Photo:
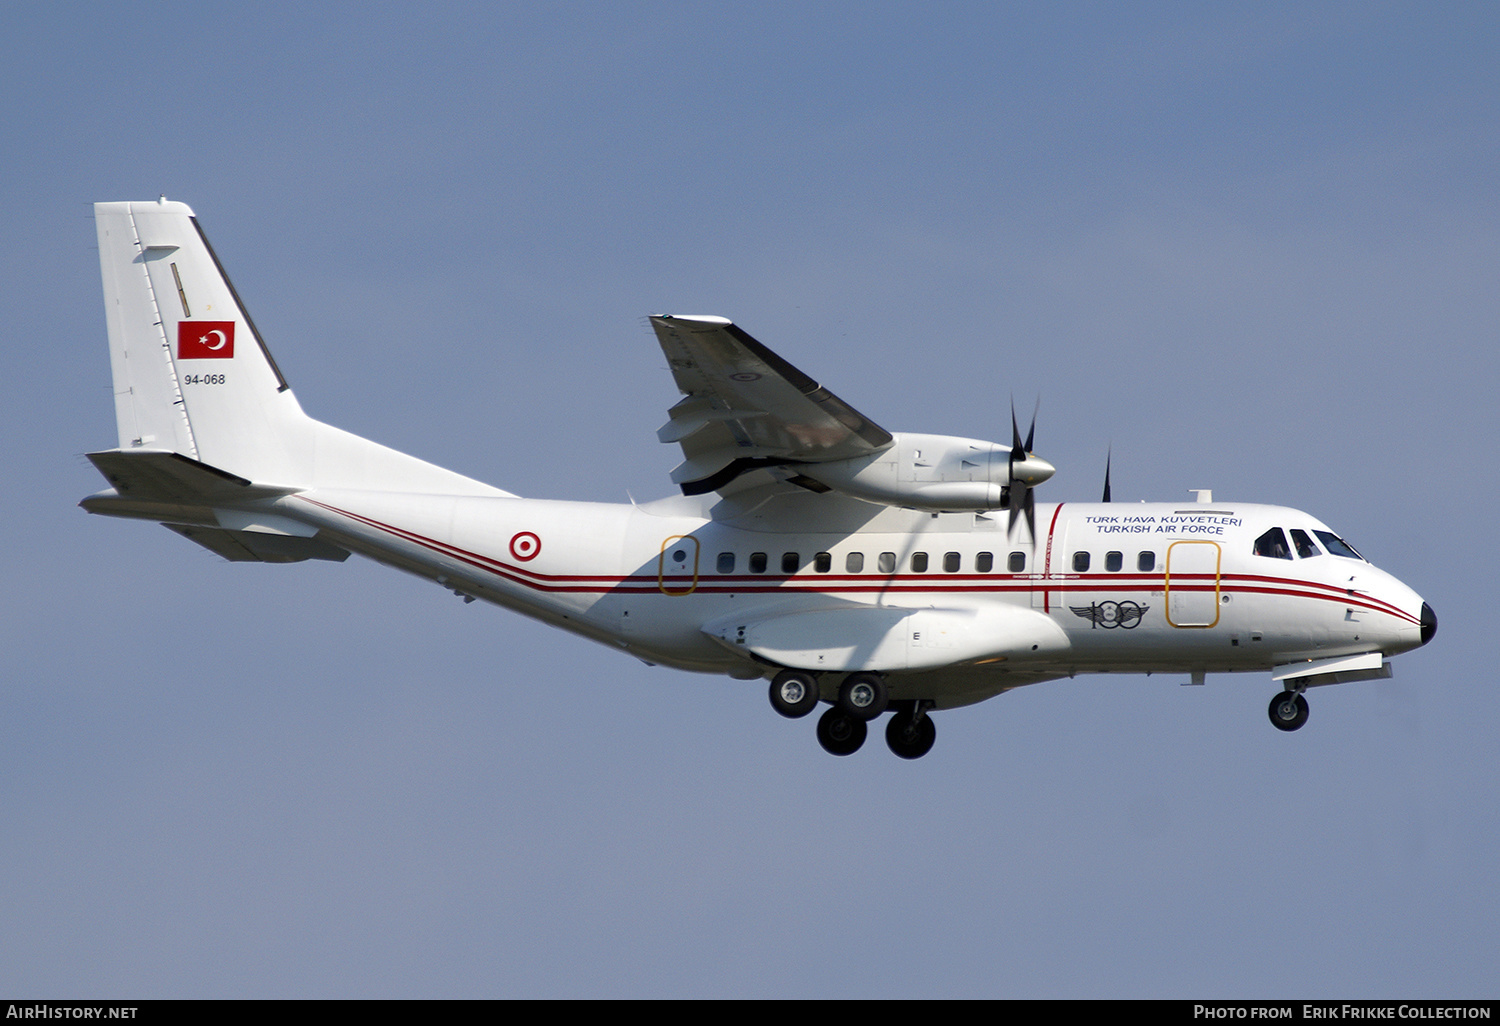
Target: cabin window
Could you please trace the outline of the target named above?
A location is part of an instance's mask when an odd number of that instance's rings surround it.
[[[993,553],[989,552],[981,552],[976,555],[975,566],[975,571],[979,573],[990,573],[993,569],[993,564],[994,560]]]
[[[1314,533],[1329,554],[1361,560],[1364,558],[1342,539],[1333,533],[1326,531],[1314,530]]]
[[[1117,572],[1121,570],[1123,566],[1123,556],[1122,552],[1116,551],[1106,553],[1105,569],[1109,572]]]
[[[734,572],[736,564],[736,557],[734,552],[720,552],[717,558],[717,572],[721,574],[730,574]]]
[[[1309,537],[1306,532],[1300,529],[1291,529],[1291,536],[1293,545],[1299,558],[1308,558],[1318,556],[1322,554]]]
[[[1155,570],[1156,558],[1155,553],[1151,551],[1143,551],[1138,554],[1137,565],[1138,571],[1143,572],[1151,572]]]
[[[961,555],[957,552],[948,552],[944,554],[943,566],[944,572],[953,573],[958,572],[961,567]]]
[[[760,574],[766,572],[768,561],[766,552],[752,552],[749,558],[749,569],[751,573]]]
[[[827,552],[817,552],[814,558],[814,568],[817,573],[827,573],[831,570],[832,560],[831,554]]]
[[[1073,553],[1072,563],[1073,571],[1079,573],[1087,572],[1089,570],[1091,559],[1090,553],[1081,551]]]
[[[896,567],[896,555],[892,552],[881,552],[878,558],[878,571],[884,574],[894,574]]]
[[[863,571],[864,561],[864,556],[862,552],[851,552],[846,555],[845,568],[847,573],[859,573]]]
[[[796,552],[785,552],[781,558],[781,569],[784,574],[793,574],[797,572],[800,564],[800,554]]]
[[[915,573],[923,573],[927,571],[929,559],[927,552],[914,552],[911,557],[911,570]]]
[[[1019,551],[1014,551],[1009,554],[1008,561],[1008,568],[1010,573],[1020,573],[1025,571],[1026,565],[1026,553]]]
[[[1268,530],[1255,540],[1253,553],[1260,556],[1290,560],[1292,556],[1283,530],[1279,527]]]

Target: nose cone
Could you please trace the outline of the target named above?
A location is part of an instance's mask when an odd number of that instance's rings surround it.
[[[1421,643],[1424,645],[1431,641],[1436,632],[1437,626],[1437,619],[1434,611],[1428,603],[1424,602],[1421,608],[1420,622],[1421,626]]]

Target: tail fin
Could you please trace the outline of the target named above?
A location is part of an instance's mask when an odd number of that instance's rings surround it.
[[[161,201],[154,203],[100,203],[95,208],[113,370],[120,449],[168,450],[256,481],[282,481],[297,460],[287,449],[306,419],[186,204]]]
[[[304,414],[187,204],[160,201],[96,203],[95,208],[114,385],[120,455],[173,453],[233,477],[284,491],[318,487],[356,488],[455,494],[510,495],[497,489],[315,421]]]

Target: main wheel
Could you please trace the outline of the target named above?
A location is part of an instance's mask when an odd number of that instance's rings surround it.
[[[1307,701],[1302,695],[1289,691],[1284,691],[1275,696],[1271,702],[1268,711],[1271,722],[1274,726],[1283,731],[1294,731],[1300,728],[1307,722],[1310,710]]]
[[[887,743],[893,753],[904,759],[917,759],[928,753],[934,745],[936,734],[935,725],[931,717],[924,714],[920,720],[914,720],[912,712],[902,711],[891,717],[886,730]]]
[[[852,716],[868,722],[880,715],[887,708],[888,694],[884,680],[876,673],[852,673],[841,683],[839,694],[839,706]]]
[[[867,724],[836,706],[823,714],[818,723],[817,736],[822,747],[831,754],[841,756],[853,754],[861,747],[867,736]]]
[[[794,670],[784,670],[776,675],[770,685],[769,695],[772,706],[780,714],[789,718],[800,718],[811,712],[818,705],[819,695],[817,683],[811,674]]]

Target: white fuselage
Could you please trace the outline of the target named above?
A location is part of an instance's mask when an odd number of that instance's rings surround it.
[[[1241,504],[1093,504],[1038,505],[1036,489],[1055,473],[1012,414],[1010,445],[946,435],[889,432],[725,317],[658,314],[649,321],[681,397],[656,435],[684,457],[669,475],[683,495],[639,506],[525,499],[307,417],[219,263],[190,207],[163,198],[155,202],[106,202],[95,207],[119,446],[88,455],[111,486],[80,503],[92,513],[153,520],[230,561],[344,560],[353,551],[433,580],[467,599],[484,599],[664,665],[746,679],[768,678],[771,707],[792,719],[830,702],[817,724],[819,743],[833,755],[851,755],[865,740],[868,722],[890,709],[885,740],[900,758],[921,758],[936,738],[928,710],[976,702],[1011,688],[1083,672],[1178,672],[1200,683],[1209,672],[1269,670],[1282,687],[1267,712],[1278,730],[1297,730],[1307,721],[1306,687],[1389,676],[1385,657],[1426,643],[1437,628],[1435,613],[1409,588],[1367,563],[1324,525],[1293,509]]]
[[[1395,654],[1421,645],[1421,599],[1407,586],[1362,559],[1323,550],[1256,555],[1255,541],[1272,527],[1309,536],[1329,529],[1304,513],[1283,507],[1243,504],[1038,504],[1034,543],[1022,524],[1012,535],[1005,514],[936,514],[871,506],[863,523],[842,523],[837,530],[796,530],[796,506],[713,520],[698,500],[669,500],[642,506],[503,498],[316,491],[275,500],[276,511],[317,527],[322,538],[437,581],[460,594],[487,600],[628,651],[652,663],[754,679],[779,666],[828,671],[876,670],[890,674],[892,696],[928,698],[940,706],[965,704],[1021,684],[1084,672],[1234,672],[1368,653]]]

